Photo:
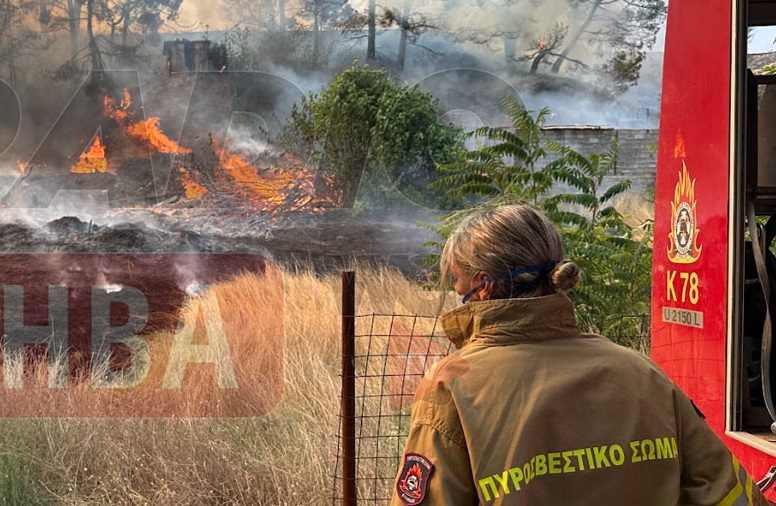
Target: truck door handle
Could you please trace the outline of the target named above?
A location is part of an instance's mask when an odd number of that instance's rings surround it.
[[[769,470],[764,477],[757,482],[757,487],[762,491],[760,492],[765,492],[771,488],[776,482],[776,466],[771,466]]]

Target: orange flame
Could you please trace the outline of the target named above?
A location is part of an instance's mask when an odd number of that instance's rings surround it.
[[[244,206],[249,210],[265,212],[274,214],[283,211],[319,212],[324,208],[341,206],[342,192],[334,191],[334,182],[321,176],[317,182],[315,173],[307,169],[301,161],[287,154],[279,157],[271,155],[262,159],[270,163],[263,166],[257,166],[247,161],[246,156],[223,151],[221,157],[219,169],[211,172],[209,176],[210,181],[218,190],[216,195],[211,195],[208,189],[199,184],[198,173],[192,173],[181,165],[178,169],[180,180],[187,198],[212,197],[218,199],[228,198],[233,206]]]
[[[152,117],[142,121],[138,121],[126,127],[126,133],[130,136],[148,142],[157,152],[172,154],[188,154],[190,150],[179,146],[178,144],[170,139],[163,133],[159,127],[159,117]],[[104,112],[106,116],[115,120],[119,123],[124,126],[129,122],[129,108],[132,103],[131,97],[129,91],[125,88],[123,92],[122,100],[118,106],[115,105],[115,101],[110,97],[106,96],[104,99]]]
[[[541,52],[542,51],[546,49],[546,44],[542,39],[538,39],[538,48]]]
[[[147,140],[154,149],[161,153],[176,154],[188,154],[192,150],[182,147],[170,139],[163,133],[159,127],[159,117],[151,117],[144,121],[139,121],[128,127],[127,132],[130,136],[143,140]]]
[[[99,136],[95,136],[92,144],[89,150],[83,152],[80,156],[79,160],[70,170],[70,172],[84,174],[99,172],[103,173],[107,171],[107,161],[105,155],[105,148],[102,144]]]
[[[117,108],[113,99],[108,96],[104,97],[104,114],[120,123],[125,123],[129,115],[128,109],[131,104],[131,98],[127,88],[123,89],[123,96],[119,106]]]
[[[228,199],[229,206],[244,206],[250,210],[274,213],[281,211],[298,211],[317,212],[329,207],[338,207],[342,205],[343,192],[337,188],[332,178],[319,175],[305,167],[304,163],[288,155],[279,156],[273,155],[262,157],[263,165],[253,165],[243,154],[222,151],[218,167],[205,168],[206,172],[192,171],[188,165],[190,161],[182,158],[176,162],[178,179],[187,199],[212,198],[221,201]],[[129,91],[124,89],[119,103],[107,95],[104,99],[104,115],[113,119],[123,128],[126,136],[149,145],[154,152],[167,154],[188,155],[193,151],[180,145],[166,136],[159,127],[160,120],[157,116],[134,122],[131,110],[132,102]],[[96,136],[89,150],[82,154],[77,164],[70,169],[75,173],[106,172],[108,166],[101,137]],[[23,172],[25,168],[20,162],[19,167]],[[206,176],[208,181],[207,185],[202,184]]]
[[[422,477],[422,472],[420,467],[416,462],[408,471],[408,475],[413,475],[419,478]]]
[[[694,193],[695,180],[690,178],[685,162],[683,165],[682,171],[678,173],[679,179],[675,187],[674,200],[671,204],[674,209],[676,208],[685,196],[687,201],[692,202],[693,210],[696,203]]]
[[[676,141],[674,151],[674,158],[686,158],[686,152],[685,143],[680,130],[676,136]]]
[[[203,186],[196,182],[186,170],[180,166],[179,171],[181,174],[181,182],[184,188],[186,197],[189,198],[198,198],[203,196],[207,193],[207,189]]]
[[[250,199],[258,202],[264,202],[259,206],[266,210],[281,204],[284,200],[282,191],[292,183],[293,176],[287,173],[276,172],[273,177],[264,177],[270,174],[261,175],[256,167],[237,154],[224,154],[221,164],[242,193],[246,194]]]
[[[19,170],[22,174],[24,173],[26,169],[26,165],[23,162],[19,161],[17,163]]]

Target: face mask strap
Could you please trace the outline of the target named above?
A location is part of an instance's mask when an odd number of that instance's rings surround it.
[[[491,279],[487,277],[485,278],[484,278],[482,282],[475,287],[473,288],[464,295],[462,299],[462,304],[466,304],[470,297],[478,290],[488,281]]]
[[[463,296],[462,303],[465,304],[474,293],[482,288],[487,282],[492,281],[511,278],[518,275],[527,273],[540,271],[544,275],[548,274],[556,264],[556,262],[548,262],[548,263],[531,266],[517,269],[504,273],[493,276],[487,276],[476,286],[469,291]]]

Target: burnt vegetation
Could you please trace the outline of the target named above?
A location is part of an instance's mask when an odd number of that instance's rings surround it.
[[[598,186],[581,189],[602,204],[618,194],[604,191],[584,159],[604,171],[617,151],[596,158],[541,144],[536,136],[526,138],[534,152],[526,153],[526,173],[503,170],[525,153],[499,152],[476,143],[507,143],[525,134],[527,108],[520,95],[582,97],[602,107],[638,82],[642,65],[666,12],[663,0],[559,0],[526,4],[514,0],[435,2],[368,3],[361,12],[341,1],[315,0],[299,3],[229,0],[223,13],[235,27],[217,40],[206,31],[197,41],[163,40],[165,30],[180,15],[179,0],[74,0],[32,3],[0,1],[0,73],[19,93],[0,94],[3,110],[24,111],[18,118],[10,114],[0,130],[10,146],[0,156],[7,177],[0,204],[17,214],[48,209],[34,225],[7,225],[4,247],[51,249],[153,251],[239,249],[243,237],[263,237],[262,249],[285,227],[298,235],[279,250],[294,254],[312,248],[315,255],[332,253],[338,240],[296,226],[306,221],[317,228],[340,208],[374,223],[386,212],[439,214],[507,196],[554,211],[565,226],[605,231],[589,240],[634,234],[581,198],[560,198],[553,193],[556,184],[582,184],[569,167],[588,170]],[[57,234],[38,228],[64,214],[99,222],[85,231],[72,228]],[[375,251],[359,236],[333,233],[345,238],[342,251]],[[447,113],[469,112],[476,122],[463,128],[451,123]],[[571,219],[567,206],[589,206],[589,223]],[[567,163],[563,173],[556,162],[543,169],[547,150]],[[539,130],[554,114],[543,109],[534,120]],[[23,56],[40,55],[38,64],[20,68]],[[17,137],[14,126],[23,123],[28,129]],[[505,110],[498,103],[505,96],[512,97]],[[407,244],[393,236],[382,243]],[[480,127],[466,139],[463,131]]]

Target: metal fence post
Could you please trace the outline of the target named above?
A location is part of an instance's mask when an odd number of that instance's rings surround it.
[[[343,271],[342,276],[342,388],[341,392],[342,434],[343,506],[356,506],[357,500],[356,466],[355,401],[355,271]]]

